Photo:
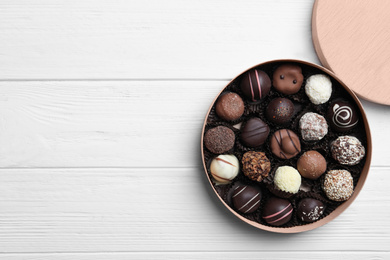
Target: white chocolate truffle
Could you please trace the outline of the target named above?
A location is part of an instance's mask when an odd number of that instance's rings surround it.
[[[287,192],[294,193],[294,194],[298,192],[301,185],[301,176],[298,171],[294,168],[290,166],[281,166],[276,170],[274,178],[274,183],[276,187],[277,188],[283,191]]]
[[[212,160],[210,167],[210,171],[213,178],[217,183],[218,184],[227,184],[231,182],[238,174],[239,170],[239,162],[235,155],[220,155],[218,156]]]
[[[305,92],[306,94],[309,98],[312,103],[317,105],[322,104],[328,101],[332,93],[332,85],[331,81],[328,76],[321,74],[317,74],[309,77],[306,82],[305,88]]]

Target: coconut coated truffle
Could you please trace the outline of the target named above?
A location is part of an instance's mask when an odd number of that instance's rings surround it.
[[[346,165],[350,165],[350,166],[358,164],[362,160],[365,155],[365,148],[357,138],[353,136],[341,136],[331,143],[331,153],[333,158],[341,164]]]
[[[302,138],[306,141],[317,141],[322,139],[328,132],[328,125],[324,117],[316,113],[310,112],[304,114],[301,118],[299,122],[299,127],[301,132]]]
[[[294,193],[294,194],[298,192],[301,184],[301,176],[297,170],[290,166],[281,166],[276,170],[274,178],[274,183],[276,187],[277,188],[283,191],[287,192]]]
[[[309,77],[306,82],[305,88],[305,92],[306,94],[309,98],[312,103],[316,105],[322,104],[328,101],[332,93],[332,85],[331,81],[328,76],[321,74],[317,74]]]
[[[322,188],[326,195],[330,200],[337,201],[346,201],[352,196],[353,192],[353,179],[350,172],[346,170],[331,170],[326,173]]]

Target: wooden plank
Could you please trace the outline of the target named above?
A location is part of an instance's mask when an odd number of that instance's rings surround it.
[[[0,167],[199,167],[200,163],[200,136],[204,118],[208,109],[214,98],[228,81],[148,81],[70,82],[48,82],[0,82]],[[387,130],[389,123],[382,119],[390,117],[389,107],[376,105],[368,102],[363,102],[371,125],[374,151],[372,164],[378,166],[389,165],[387,153]]]
[[[33,3],[27,0],[8,0],[0,2],[0,79],[156,79],[160,78],[169,79],[175,78],[186,79],[230,79],[247,68],[266,60],[285,58],[294,58],[318,62],[311,39],[311,11],[314,0],[274,1],[265,2],[253,0],[239,1],[205,1],[185,2],[178,0],[170,0],[162,2],[158,0],[138,1],[114,0],[55,1],[43,0]]]
[[[26,169],[0,170],[0,244],[2,253],[109,252],[217,252],[265,251],[272,252],[287,251],[382,251],[388,253],[390,241],[390,228],[387,224],[390,194],[385,192],[390,179],[388,172],[390,168],[373,168],[364,188],[355,202],[342,214],[332,222],[313,231],[297,234],[275,234],[256,229],[242,222],[235,217],[223,206],[212,192],[201,169],[185,169]]]

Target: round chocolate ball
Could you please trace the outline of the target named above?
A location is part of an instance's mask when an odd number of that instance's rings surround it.
[[[325,207],[324,203],[316,199],[310,198],[303,198],[298,204],[297,210],[296,215],[297,213],[298,218],[305,222],[313,222],[317,220],[323,215]]]
[[[243,125],[243,126],[241,130],[241,139],[244,144],[249,147],[257,147],[263,144],[267,138],[270,130],[267,124],[260,119],[260,118],[255,117],[250,119]]]
[[[298,154],[301,150],[301,145],[299,139],[299,138],[293,131],[286,129],[283,129],[276,131],[271,138],[270,143],[271,150],[274,155],[282,159],[288,159],[292,158]]]
[[[260,202],[262,197],[261,190],[258,188],[253,187],[255,186],[244,185],[240,185],[236,187],[235,186],[232,196],[232,201],[234,208],[242,213],[246,214],[248,213],[252,213],[258,209],[260,205]]]
[[[290,166],[282,166],[278,167],[275,173],[274,180],[274,184],[277,189],[287,192],[295,194],[298,192],[301,185],[301,176],[298,171],[294,168]]]
[[[294,113],[294,107],[293,102],[286,98],[274,98],[268,105],[266,111],[266,113],[267,119],[276,124],[284,124],[288,122],[290,120]]]
[[[267,74],[263,70],[253,69],[244,74],[241,80],[240,87],[242,92],[246,99],[250,102],[256,103],[262,101],[262,99],[268,95],[271,87],[271,80]]]
[[[220,184],[227,184],[229,183],[238,175],[240,167],[239,166],[239,162],[236,156],[232,155],[220,155],[215,158],[212,161],[210,165],[210,173],[214,180]]]
[[[288,200],[275,197],[271,197],[265,204],[262,211],[262,218],[270,225],[276,226],[280,226],[285,224],[290,221],[293,212],[293,208],[291,204]]]
[[[298,160],[297,164],[297,168],[302,177],[314,180],[318,179],[326,170],[327,166],[327,163],[325,159],[319,152],[315,151],[311,150],[313,151],[308,151],[303,154]]]
[[[350,130],[354,128],[357,124],[359,120],[359,115],[358,117],[357,111],[353,105],[347,101],[339,100],[340,101],[335,101],[330,104],[327,115],[331,128],[338,132],[345,132]]]
[[[350,172],[346,170],[331,170],[326,173],[322,187],[326,195],[330,200],[337,201],[346,201],[352,196],[353,192],[353,179]]]
[[[297,93],[300,89],[302,85],[304,77],[303,78],[302,70],[299,66],[291,64],[286,64],[278,67],[273,74],[273,86],[281,93],[289,95]]]
[[[204,137],[204,143],[207,149],[213,153],[218,154],[224,153],[225,152],[233,148],[235,141],[235,137],[234,133],[230,128],[223,126],[219,126],[212,128],[207,131]]]
[[[242,158],[242,170],[245,176],[252,180],[259,182],[260,182],[269,175],[269,173],[271,169],[271,164],[269,160],[266,156],[265,153],[261,152],[249,151],[244,154]]]
[[[320,74],[316,74],[309,77],[306,82],[305,88],[305,92],[308,97],[313,104],[317,105],[322,104],[326,102],[330,99],[332,92],[332,83],[330,79],[327,75]]]
[[[242,98],[237,94],[233,92],[229,92],[221,95],[218,99],[215,107],[217,115],[223,119],[229,121],[233,121],[238,119],[243,115],[245,107]]]
[[[353,136],[341,136],[331,143],[331,153],[333,158],[341,164],[346,165],[350,165],[350,166],[358,164],[362,160],[365,155],[365,148],[357,138]]]
[[[317,141],[322,139],[328,132],[328,126],[326,121],[324,117],[316,113],[310,112],[308,112],[303,115],[299,121],[299,126],[303,140],[308,141]]]

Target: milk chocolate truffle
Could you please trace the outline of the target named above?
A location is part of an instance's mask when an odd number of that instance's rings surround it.
[[[305,88],[305,92],[307,96],[308,96],[311,102],[316,105],[322,104],[328,101],[331,95],[332,91],[332,85],[331,81],[328,76],[321,74],[316,74],[318,75],[313,75],[308,78],[306,82]]]
[[[243,143],[247,146],[251,147],[255,147],[259,146],[263,144],[267,138],[270,130],[267,124],[260,119],[260,118],[255,117],[250,119],[243,125],[243,126],[241,130],[241,139]]]
[[[238,174],[239,170],[239,162],[235,155],[220,155],[218,156],[212,160],[210,167],[210,171],[213,178],[216,181],[220,184],[227,184],[231,182]]]
[[[241,90],[244,95],[248,101],[253,102],[258,102],[268,95],[269,92],[271,87],[271,81],[268,75],[263,71],[257,69],[253,69],[245,73],[245,74],[242,79],[240,85]]]
[[[330,125],[335,131],[340,132],[345,132],[350,130],[354,128],[357,124],[359,120],[358,115],[354,106],[350,103],[346,101],[338,100],[340,101],[335,101],[331,103],[328,112],[327,116],[329,120],[330,124]]]
[[[365,148],[357,138],[352,136],[341,136],[331,143],[331,153],[333,158],[341,164],[348,165],[352,166],[358,164],[365,155]]]
[[[294,106],[292,102],[289,99],[285,98],[274,98],[268,105],[266,111],[266,113],[267,119],[276,124],[284,124],[288,122],[290,120],[294,113]]]
[[[237,94],[233,92],[227,92],[229,93],[222,94],[218,99],[215,107],[217,115],[223,119],[229,121],[233,121],[238,119],[243,115],[245,107],[242,98]]]
[[[294,194],[298,192],[301,184],[301,176],[297,170],[290,166],[281,166],[276,170],[274,178],[274,183],[275,187],[282,191],[289,192]]]
[[[244,154],[242,158],[242,165],[243,169],[242,170],[245,176],[246,176],[250,179],[255,181],[260,182],[266,177],[267,177],[269,173],[271,168],[271,164],[269,160],[266,156],[265,153],[261,152],[249,151]]]
[[[285,199],[281,199],[276,197],[271,197],[265,204],[262,211],[262,218],[269,224],[275,226],[280,226],[289,222],[292,216],[293,210],[292,204],[289,201]]]
[[[324,203],[318,200],[311,198],[303,198],[299,203],[296,212],[297,216],[303,221],[306,222],[313,222],[317,220],[323,215],[325,207]]]
[[[349,199],[352,195],[353,191],[353,179],[350,172],[346,170],[331,170],[326,173],[322,188],[326,195],[330,200],[337,201],[345,201]]]
[[[223,126],[217,126],[207,131],[204,137],[204,143],[207,149],[214,153],[218,154],[223,153],[233,148],[235,140],[235,136],[233,131],[227,127]]]
[[[303,76],[301,68],[299,66],[291,64],[286,64],[278,67],[275,71],[273,75],[273,86],[281,93],[289,95],[297,93],[300,89],[302,85],[304,77]]]
[[[297,164],[297,168],[302,177],[314,180],[318,179],[326,170],[327,166],[327,163],[325,159],[319,152],[315,151],[311,150],[313,151],[308,151],[303,154],[298,160]]]
[[[273,135],[270,141],[270,145],[272,153],[276,156],[282,159],[289,159],[297,155],[301,150],[301,145],[298,137],[293,131],[286,129],[282,129],[277,131],[273,134]]]
[[[235,186],[232,196],[232,201],[234,208],[242,213],[246,214],[248,213],[252,213],[258,209],[260,205],[260,202],[262,197],[261,190],[252,186],[248,185],[240,185],[236,187]]]
[[[301,118],[299,122],[299,126],[303,140],[308,141],[317,141],[322,139],[328,132],[328,126],[326,121],[324,117],[316,113],[310,112],[304,114]]]

